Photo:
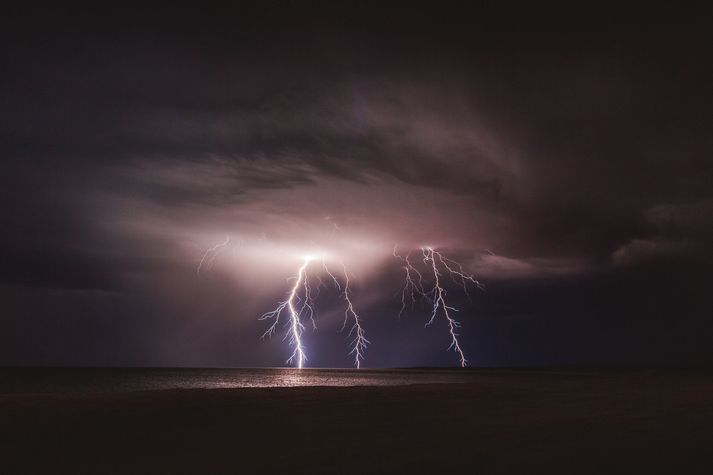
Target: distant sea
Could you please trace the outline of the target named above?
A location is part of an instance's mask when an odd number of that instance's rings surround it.
[[[71,393],[133,391],[179,389],[206,389],[315,386],[387,386],[432,383],[458,383],[468,381],[468,373],[454,369],[381,369],[377,370],[335,369],[252,368],[244,369],[127,368],[7,368],[0,368],[0,394],[35,393]]]

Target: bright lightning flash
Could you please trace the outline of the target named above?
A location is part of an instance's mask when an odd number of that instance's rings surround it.
[[[457,332],[462,324],[451,315],[459,310],[445,303],[447,292],[441,280],[442,272],[446,272],[455,283],[462,287],[469,299],[467,287],[468,283],[473,283],[479,290],[485,287],[472,275],[465,272],[461,264],[446,257],[440,252],[429,246],[421,248],[424,263],[428,266],[429,273],[432,274],[434,282],[433,287],[430,291],[426,292],[423,286],[423,274],[409,261],[409,254],[402,256],[397,253],[396,247],[394,247],[393,255],[402,261],[405,274],[405,281],[402,291],[400,317],[406,310],[408,300],[415,304],[417,294],[432,302],[431,316],[425,326],[431,325],[440,312],[445,317],[448,327],[451,340],[448,350],[453,349],[459,356],[461,367],[465,367],[467,363]]]
[[[274,319],[274,322],[262,336],[263,338],[271,336],[275,331],[281,314],[287,307],[289,315],[289,330],[285,338],[289,337],[289,343],[295,348],[292,354],[286,363],[291,364],[295,363],[298,368],[302,369],[306,358],[301,336],[305,326],[301,322],[300,316],[307,311],[312,315],[313,313],[310,297],[308,279],[306,274],[306,270],[311,260],[311,256],[306,256],[302,265],[299,269],[293,286],[286,300],[280,302],[275,309],[262,315],[259,320]],[[304,299],[300,299],[297,292],[302,284],[306,287]]]
[[[308,255],[303,257],[303,262],[296,275],[292,277],[295,281],[286,299],[280,302],[275,309],[262,315],[259,320],[273,320],[272,325],[263,333],[262,338],[269,337],[275,333],[282,314],[286,310],[289,315],[288,330],[284,339],[289,339],[289,344],[295,349],[286,363],[295,364],[299,369],[303,368],[306,357],[302,336],[304,329],[302,321],[304,317],[309,317],[312,323],[313,328],[316,329],[316,324],[314,318],[314,299],[317,295],[323,282],[319,274],[315,274],[320,284],[315,294],[312,290],[308,269],[316,257]],[[354,355],[354,365],[359,369],[364,358],[364,352],[370,342],[366,339],[360,316],[356,311],[350,296],[349,279],[349,273],[347,267],[342,263],[344,274],[344,282],[341,284],[335,275],[329,269],[324,259],[321,259],[324,272],[332,279],[336,288],[340,291],[346,303],[345,318],[342,328],[344,330],[350,317],[354,322],[348,333],[347,338],[351,338],[349,355]],[[303,289],[301,298],[299,294],[300,288]]]
[[[353,337],[350,343],[352,349],[349,354],[354,355],[354,359],[356,368],[360,368],[360,363],[363,358],[364,351],[370,342],[366,339],[364,331],[360,321],[360,317],[355,310],[349,292],[349,273],[345,265],[342,263],[345,279],[344,284],[343,297],[346,303],[345,317],[341,331],[345,330],[350,314],[354,322],[347,335],[347,338]]]
[[[399,255],[397,251],[397,247],[395,244],[393,251],[394,256],[402,261],[404,265],[403,266],[405,282],[401,290],[401,301],[402,305],[398,315],[399,319],[406,311],[407,307],[407,300],[411,300],[411,307],[415,304],[417,299],[416,294],[428,300],[430,300],[423,287],[423,277],[420,271],[413,266],[409,260],[410,252],[403,256]]]

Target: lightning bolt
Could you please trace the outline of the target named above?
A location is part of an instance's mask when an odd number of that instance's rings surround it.
[[[470,282],[475,285],[478,289],[483,290],[485,286],[472,275],[465,273],[465,272],[461,264],[455,261],[445,257],[440,253],[430,248],[425,249],[430,252],[432,256],[436,256],[441,263],[448,271],[451,278],[456,284],[460,284],[469,300],[470,301],[470,295],[467,288],[467,282]],[[450,267],[452,266],[457,268]]]
[[[348,355],[354,355],[354,364],[358,370],[364,357],[364,352],[370,343],[365,336],[365,332],[360,321],[360,317],[355,310],[350,296],[349,285],[349,273],[346,266],[342,263],[344,274],[344,283],[342,295],[346,303],[345,318],[340,332],[345,330],[350,314],[354,322],[347,335],[347,338],[354,337],[350,342],[351,350]]]
[[[197,267],[196,271],[196,275],[200,277],[201,271],[204,266],[208,268],[212,267],[213,263],[220,252],[228,245],[231,237],[227,236],[224,242],[215,245],[206,250],[201,259]]]
[[[426,326],[430,325],[434,320],[438,312],[439,307],[442,308],[444,316],[447,320],[449,331],[451,338],[451,343],[447,350],[453,349],[459,354],[461,367],[465,367],[467,362],[464,354],[460,345],[456,331],[460,326],[460,322],[451,317],[450,313],[459,311],[454,307],[448,306],[445,301],[446,290],[442,286],[440,280],[440,274],[437,268],[436,262],[434,255],[440,256],[440,254],[435,252],[432,248],[423,248],[424,262],[428,264],[430,261],[434,279],[434,286],[431,292],[433,296],[433,309],[430,320],[426,324]]]
[[[402,306],[398,314],[398,319],[406,312],[407,306],[407,300],[411,300],[411,306],[413,307],[417,300],[416,295],[417,294],[428,300],[430,300],[423,287],[423,277],[420,271],[413,266],[409,260],[410,252],[403,256],[399,255],[397,251],[397,246],[395,245],[393,249],[393,256],[401,260],[404,264],[402,268],[405,274],[405,281],[401,291],[401,300]],[[416,276],[416,280],[414,280],[414,275]]]
[[[426,293],[423,283],[423,275],[409,260],[410,252],[403,256],[396,251],[398,247],[394,246],[393,255],[403,263],[404,277],[404,284],[401,290],[401,300],[402,306],[399,312],[399,318],[406,310],[408,300],[413,305],[419,295],[432,303],[432,308],[430,318],[425,326],[431,325],[439,314],[443,315],[447,324],[451,340],[448,350],[454,350],[458,355],[462,368],[468,364],[460,342],[458,330],[461,326],[460,322],[453,317],[453,313],[458,312],[457,308],[447,304],[446,299],[447,292],[442,281],[443,273],[447,273],[453,282],[462,287],[469,300],[468,283],[475,285],[479,289],[485,288],[474,276],[466,272],[461,264],[454,260],[448,258],[431,246],[421,247],[423,261],[428,267],[428,272],[433,278],[433,288]]]
[[[289,315],[289,330],[285,337],[289,337],[289,344],[294,347],[293,353],[287,360],[288,365],[295,363],[299,369],[303,368],[306,357],[304,348],[301,337],[305,326],[301,322],[300,316],[307,310],[309,312],[313,322],[313,308],[310,301],[309,285],[306,270],[312,258],[306,256],[303,263],[294,278],[295,282],[286,299],[280,302],[276,308],[271,311],[264,313],[258,320],[274,320],[272,324],[263,334],[261,338],[269,337],[273,335],[280,320],[280,316],[286,308]],[[298,291],[302,285],[305,289],[305,299],[300,299],[298,295]]]
[[[284,339],[289,339],[289,344],[295,349],[286,363],[295,364],[299,369],[303,368],[306,357],[305,349],[302,339],[302,334],[305,328],[302,322],[303,318],[310,318],[314,330],[316,329],[314,300],[318,294],[323,282],[319,274],[314,274],[320,283],[315,293],[312,289],[308,269],[314,257],[305,257],[303,262],[296,275],[290,278],[294,283],[286,299],[279,302],[276,308],[260,316],[258,320],[272,320],[272,323],[260,338],[269,338],[276,332],[283,313],[289,314],[288,329]],[[331,271],[322,258],[322,267],[325,273],[330,277],[338,291],[340,291],[346,305],[344,323],[340,331],[344,331],[350,318],[354,321],[346,337],[351,339],[349,343],[350,350],[349,355],[354,355],[354,365],[360,369],[366,348],[371,343],[366,339],[360,316],[356,311],[351,297],[349,285],[349,271],[343,262],[344,281],[341,285],[339,280]],[[298,294],[302,288],[302,297]]]
[[[322,261],[323,269],[332,280],[337,290],[341,292],[341,287],[338,280],[337,279],[331,272],[323,259]]]

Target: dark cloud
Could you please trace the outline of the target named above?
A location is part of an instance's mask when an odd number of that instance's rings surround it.
[[[508,324],[482,323],[499,339],[508,339],[506,328],[555,341],[594,325],[615,332],[635,318],[615,308],[643,312],[646,288],[656,295],[668,288],[667,268],[683,281],[703,278],[712,260],[710,250],[713,195],[711,84],[713,69],[706,32],[697,15],[672,13],[646,18],[637,10],[596,8],[586,13],[499,9],[423,11],[398,6],[373,10],[360,4],[336,7],[270,2],[261,7],[238,7],[225,11],[117,11],[107,16],[91,10],[9,12],[0,87],[3,157],[0,194],[4,219],[0,247],[4,292],[37,292],[38,300],[66,299],[49,291],[116,293],[112,315],[130,315],[121,339],[146,332],[137,361],[190,364],[176,348],[188,344],[188,354],[211,364],[259,364],[267,353],[252,346],[258,331],[251,317],[280,295],[287,267],[276,264],[257,288],[238,273],[255,270],[255,261],[217,264],[210,282],[195,280],[194,267],[205,249],[228,236],[249,246],[323,246],[351,250],[366,276],[378,283],[369,312],[382,320],[398,282],[387,261],[392,245],[441,244],[489,282],[508,290],[479,297],[487,302],[477,318],[503,318]],[[568,292],[587,298],[601,288],[600,316],[588,311],[556,334],[537,329],[537,322],[562,319],[578,307]],[[229,334],[250,349],[217,356],[198,342],[185,343],[190,334],[205,332],[205,346],[219,338],[228,348],[233,340],[218,336],[232,311],[245,331]],[[47,310],[23,306],[14,298],[8,323],[24,335],[40,330],[28,321],[47,318]],[[700,309],[701,293],[663,305],[691,328],[706,323],[691,316]],[[487,362],[570,361],[566,348],[559,358],[524,352],[483,356]],[[105,303],[99,298],[88,311],[74,293],[62,312],[75,313],[78,327]],[[388,355],[375,348],[375,364],[416,364],[426,360]],[[3,356],[14,363],[29,352],[19,342]],[[206,321],[199,318],[200,308],[210,300],[222,302]],[[171,334],[159,353],[149,350],[161,333]],[[88,349],[71,360],[92,362],[98,352]],[[397,338],[391,324],[380,323],[385,338]],[[655,269],[662,279],[646,280],[644,269]],[[231,299],[250,302],[230,311]],[[535,288],[549,303],[531,300]],[[601,356],[590,347],[590,360]]]

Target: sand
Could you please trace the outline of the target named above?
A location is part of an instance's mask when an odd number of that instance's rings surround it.
[[[604,372],[597,373],[492,371],[473,372],[472,383],[340,388],[332,387],[153,391],[98,394],[24,394],[0,395],[2,473],[232,473],[564,473],[713,473],[713,377],[706,373]]]

